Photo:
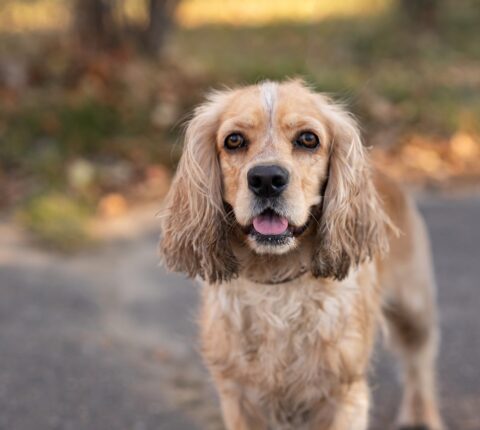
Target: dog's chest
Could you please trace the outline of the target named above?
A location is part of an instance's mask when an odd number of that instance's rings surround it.
[[[360,326],[354,321],[359,318],[359,290],[354,280],[338,283],[324,281],[323,283],[306,275],[299,280],[280,285],[263,285],[242,281],[219,287],[206,287],[202,320],[203,350],[207,363],[213,372],[223,378],[232,380],[245,388],[244,394],[253,402],[265,404],[271,413],[278,415],[276,421],[289,420],[301,421],[307,419],[311,406],[330,395],[331,390],[345,379],[354,378],[361,365],[356,356],[362,354]]]

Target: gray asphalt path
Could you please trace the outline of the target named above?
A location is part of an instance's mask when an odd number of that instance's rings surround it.
[[[105,430],[151,430],[222,429],[215,395],[197,353],[195,316],[198,288],[181,276],[166,274],[157,264],[156,251],[157,233],[152,210],[150,225],[141,233],[111,241],[101,249],[86,251],[72,259],[33,249],[25,239],[9,225],[0,225],[0,430],[94,429]],[[443,338],[439,369],[441,385],[442,410],[451,429],[480,430],[480,198],[449,199],[428,197],[421,206],[432,236],[442,321]],[[388,354],[379,351],[376,357],[372,382],[374,397],[371,429],[378,430],[389,429],[399,400],[399,392],[394,364]],[[140,222],[134,217],[125,222],[132,225]]]

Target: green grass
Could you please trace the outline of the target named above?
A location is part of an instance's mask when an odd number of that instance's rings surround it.
[[[52,192],[47,194],[41,195],[30,199],[22,208],[17,211],[17,220],[34,235],[37,241],[41,244],[47,246],[52,249],[63,252],[72,252],[82,248],[92,243],[92,239],[88,233],[89,211],[85,206],[73,199],[58,193]]]

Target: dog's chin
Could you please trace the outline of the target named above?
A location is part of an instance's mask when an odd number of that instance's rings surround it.
[[[279,255],[287,253],[297,247],[298,242],[295,237],[288,235],[263,235],[256,233],[247,235],[247,239],[248,245],[258,254],[272,254]]]
[[[257,254],[274,254],[278,255],[287,253],[295,248],[298,244],[298,237],[301,236],[308,226],[309,221],[300,227],[293,225],[286,219],[271,209],[270,208],[253,218],[251,224],[242,228],[247,237],[247,243]]]

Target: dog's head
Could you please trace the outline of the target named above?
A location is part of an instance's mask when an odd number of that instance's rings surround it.
[[[388,221],[382,209],[370,177],[370,169],[355,121],[340,107],[324,96],[313,92],[300,81],[290,81],[283,83],[267,82],[253,86],[211,94],[207,102],[197,109],[187,128],[184,152],[166,202],[166,211],[162,220],[163,236],[161,250],[168,268],[194,276],[198,275],[211,282],[220,282],[236,275],[239,267],[231,245],[233,236],[238,237],[256,254],[285,254],[300,245],[304,234],[314,235],[311,271],[316,276],[343,279],[352,264],[358,264],[386,247],[385,225]]]

